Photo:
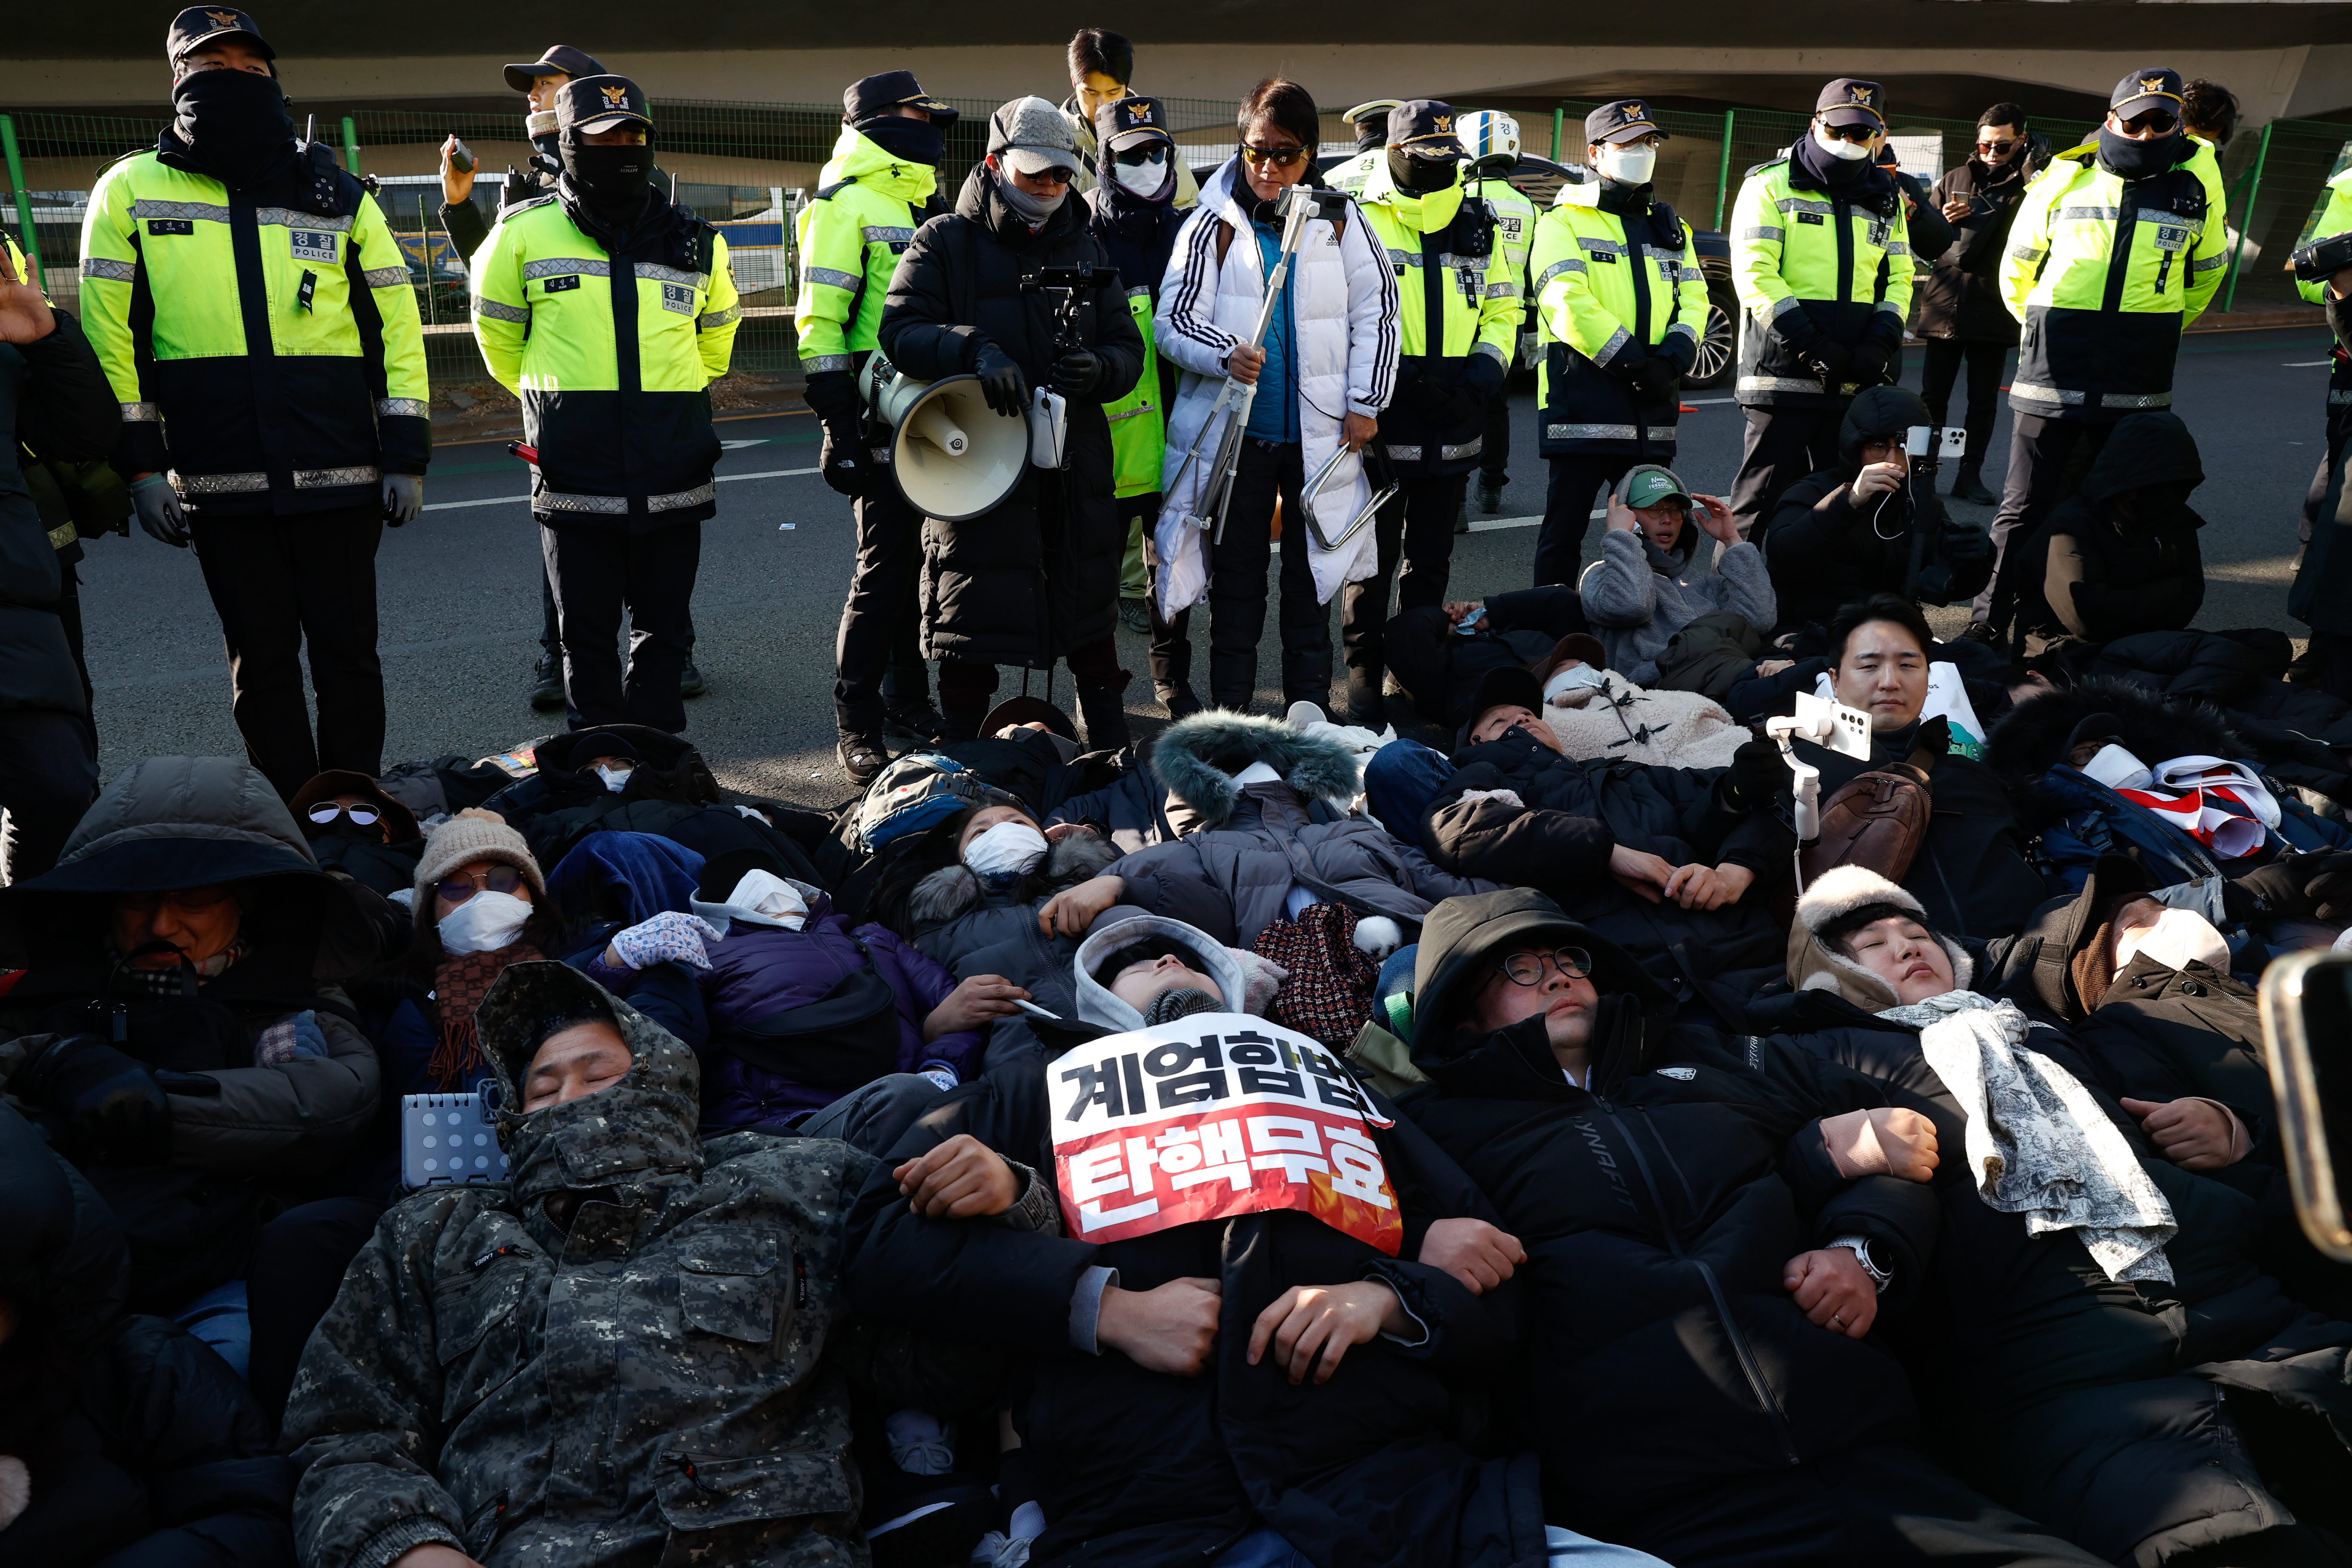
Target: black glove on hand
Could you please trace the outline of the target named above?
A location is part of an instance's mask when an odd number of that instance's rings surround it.
[[[1049,380],[1053,390],[1073,400],[1084,399],[1101,380],[1102,367],[1098,357],[1089,350],[1078,349],[1065,354],[1055,363]]]
[[[1506,378],[1506,366],[1496,355],[1475,351],[1469,357],[1465,380],[1467,386],[1478,398],[1483,408],[1502,390]]]
[[[1634,382],[1635,388],[1647,397],[1658,400],[1675,399],[1678,391],[1680,374],[1672,363],[1662,356],[1654,354],[1645,361]]]
[[[1753,812],[1768,809],[1777,797],[1791,784],[1792,773],[1775,742],[1752,740],[1737,749],[1731,765],[1731,778],[1738,810]]]
[[[2303,891],[2315,918],[2330,923],[2352,923],[2352,852],[2326,851],[2301,858],[2307,862],[2315,861]]]
[[[1653,358],[1664,360],[1672,366],[1676,378],[1687,375],[1695,363],[1697,345],[1696,338],[1690,333],[1672,331],[1653,351]]]
[[[1803,356],[1807,363],[1824,383],[1825,389],[1834,394],[1847,382],[1853,380],[1853,353],[1842,345],[1824,340],[1812,346]]]
[[[998,415],[1010,417],[1025,417],[1029,403],[1028,390],[1019,366],[992,341],[981,340],[972,368],[982,383],[987,405]]]
[[[2240,920],[2266,915],[2322,920],[2335,924],[2352,917],[2352,851],[2317,851],[2288,857],[2224,882],[2225,898],[2231,894],[2250,895],[2259,902],[2241,906],[2238,900],[2231,900],[2230,912]]]
[[[169,1100],[147,1066],[93,1036],[76,1036],[53,1042],[25,1072],[26,1092],[43,1102],[51,1123],[70,1149],[85,1150],[119,1163],[160,1160],[168,1153],[172,1115]]]
[[[1853,382],[1862,389],[1886,384],[1886,374],[1891,356],[1887,346],[1881,342],[1866,342],[1851,351],[1849,367],[1845,379]]]
[[[1602,367],[1610,374],[1627,383],[1638,384],[1650,367],[1650,356],[1634,351],[1630,347],[1622,350]]]
[[[829,425],[825,427],[821,454],[821,477],[828,488],[844,496],[855,499],[866,497],[880,472],[880,465],[875,464],[870,448],[859,438],[854,426],[840,429]]]

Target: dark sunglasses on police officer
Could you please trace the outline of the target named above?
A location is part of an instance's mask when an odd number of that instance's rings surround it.
[[[2150,133],[2159,136],[2169,134],[2180,124],[2179,117],[2170,111],[2156,109],[2121,121],[2122,129],[2127,132],[2139,133]]]
[[[524,882],[521,874],[513,867],[499,865],[483,870],[459,873],[442,879],[436,884],[436,891],[443,900],[453,906],[468,901],[478,889],[512,896]]]
[[[1868,123],[1848,124],[1833,124],[1823,122],[1821,127],[1823,133],[1830,138],[1855,142],[1865,142],[1878,132],[1878,127]]]
[[[1307,155],[1308,150],[1302,146],[1269,148],[1244,143],[1240,146],[1240,155],[1253,166],[1271,165],[1276,168],[1287,168],[1298,163]]]
[[[1115,151],[1113,157],[1118,163],[1133,167],[1161,163],[1166,159],[1168,149],[1164,143],[1146,142]]]

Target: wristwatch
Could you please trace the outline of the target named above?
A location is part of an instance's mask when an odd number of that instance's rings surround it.
[[[1891,1270],[1881,1267],[1873,1259],[1869,1239],[1857,1234],[1834,1238],[1829,1245],[1833,1247],[1843,1247],[1853,1252],[1865,1273],[1871,1279],[1877,1292],[1883,1294],[1893,1277]]]

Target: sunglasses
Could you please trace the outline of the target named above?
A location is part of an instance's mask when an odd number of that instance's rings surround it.
[[[467,902],[481,889],[511,896],[524,884],[522,875],[512,867],[498,866],[486,870],[457,874],[442,879],[436,884],[436,891],[443,900],[454,906]]]
[[[2179,117],[2168,110],[2152,110],[2121,121],[2122,129],[2131,132],[2151,132],[2157,135],[2169,134],[2180,122]]]
[[[1570,979],[1588,978],[1591,971],[1591,958],[1586,951],[1570,946],[1548,952],[1517,952],[1504,960],[1500,966],[1501,973],[1514,984],[1532,987],[1542,983],[1547,963],[1556,967],[1563,977]]]
[[[2002,140],[1990,140],[1979,139],[1975,144],[1979,150],[2000,153],[2005,153],[2018,146],[2020,142],[2017,139]]]
[[[1167,155],[1167,147],[1158,143],[1147,143],[1120,150],[1114,153],[1115,161],[1120,164],[1135,166],[1163,162]]]
[[[1831,139],[1859,142],[1865,142],[1873,136],[1878,133],[1879,127],[1870,124],[1836,125],[1824,122],[1821,127],[1823,133]]]
[[[1243,143],[1239,149],[1241,156],[1253,166],[1270,165],[1276,168],[1287,168],[1303,160],[1307,154],[1308,149],[1301,146],[1269,148]]]
[[[354,825],[362,826],[374,826],[382,820],[382,813],[374,806],[367,805],[353,805],[347,807],[330,802],[322,802],[309,808],[307,815],[310,821],[322,826],[332,823],[340,816],[347,816]]]

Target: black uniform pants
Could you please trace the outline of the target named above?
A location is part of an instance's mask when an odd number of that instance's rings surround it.
[[[992,700],[1000,684],[1000,670],[995,665],[949,656],[941,658],[940,672],[940,708],[951,739],[970,739],[992,705]],[[1067,651],[1064,657],[1078,693],[1124,688],[1128,675],[1119,668],[1115,636],[1108,635],[1094,642]],[[1045,672],[1050,691],[1051,669]]]
[[[1582,548],[1592,516],[1612,486],[1638,461],[1672,461],[1671,450],[1665,457],[1643,459],[1622,454],[1576,453],[1555,456],[1548,459],[1549,471],[1545,510],[1537,539],[1532,586],[1575,585],[1580,574]]]
[[[572,525],[541,525],[543,556],[558,605],[569,725],[573,731],[616,722],[639,723],[677,734],[687,726],[679,682],[689,647],[690,600],[698,566],[701,523],[698,521],[664,526],[638,534]],[[616,644],[625,608],[632,626],[625,679]]]
[[[1998,411],[2000,384],[2014,345],[1990,340],[1927,339],[1923,369],[1923,398],[1937,426],[1948,426],[1950,395],[1964,360],[1967,367],[1965,426],[1968,433],[1964,468],[1980,469],[1987,457]]]
[[[1489,401],[1483,430],[1479,466],[1483,486],[1498,489],[1508,483],[1507,466],[1510,455],[1511,415],[1507,394],[1507,374],[1506,384],[1497,387]]]
[[[1742,540],[1760,540],[1781,494],[1800,480],[1838,461],[1838,439],[1848,402],[1842,401],[1829,407],[1746,406],[1746,427],[1742,462],[1733,485],[1730,503]]]
[[[872,740],[880,738],[886,700],[928,700],[929,671],[920,651],[919,587],[923,559],[920,515],[907,504],[893,481],[886,475],[877,477],[874,492],[854,501],[856,557],[836,639],[835,715],[840,731]]]
[[[540,640],[545,657],[551,660],[561,658],[561,642],[559,622],[552,584],[542,555],[542,630]],[[695,639],[690,621],[686,634],[690,657]]]
[[[99,793],[100,776],[90,729],[83,718],[53,710],[0,710],[0,885],[23,880],[50,870],[72,831]]]
[[[322,769],[347,769],[373,777],[381,772],[386,711],[378,655],[374,558],[383,525],[380,501],[289,516],[191,517],[191,539],[222,627],[232,678],[234,715],[251,763],[286,797]],[[318,713],[315,743],[302,682],[305,650]]]
[[[2110,426],[2015,413],[2012,421],[2012,445],[2000,503],[1990,532],[1995,554],[1994,573],[1971,605],[1971,620],[1984,621],[2005,632],[2015,613],[2017,586],[2009,571],[2008,550],[2013,539],[2021,550],[2071,489],[2079,470],[2094,459],[2106,438]]]
[[[1301,445],[1245,437],[1242,447],[1222,543],[1207,539],[1211,626],[1210,699],[1213,705],[1245,712],[1255,697],[1258,647],[1265,626],[1274,506],[1278,496],[1286,517],[1297,530],[1305,478]],[[1294,535],[1280,554],[1280,617],[1284,700],[1328,704],[1332,658],[1328,612],[1318,600],[1303,532]],[[1188,638],[1189,607],[1165,625],[1165,638],[1156,631],[1151,660],[1155,684],[1181,684],[1189,678],[1189,652],[1180,667],[1172,648]]]
[[[1377,565],[1372,577],[1344,584],[1340,591],[1343,658],[1351,693],[1380,693],[1386,668],[1382,634],[1389,617],[1390,582],[1394,575],[1398,613],[1444,604],[1449,579],[1454,521],[1468,482],[1467,473],[1447,477],[1432,476],[1403,479],[1402,494],[1381,510],[1371,525],[1377,540]],[[1306,542],[1303,526],[1295,537],[1303,556]]]

